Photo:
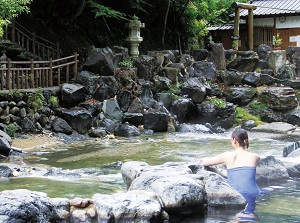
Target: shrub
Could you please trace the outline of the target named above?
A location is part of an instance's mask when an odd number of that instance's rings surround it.
[[[211,101],[211,103],[215,105],[219,108],[225,108],[226,106],[226,101],[222,99],[218,98],[213,98],[209,101]]]
[[[257,126],[258,125],[259,125],[263,123],[260,119],[260,118],[251,114],[243,108],[239,107],[236,108],[236,113],[235,124],[237,125],[241,125],[245,122],[250,120],[254,120]]]
[[[6,133],[11,137],[14,137],[15,136],[17,131],[19,130],[19,126],[18,126],[13,123],[9,124],[8,124],[6,129]]]

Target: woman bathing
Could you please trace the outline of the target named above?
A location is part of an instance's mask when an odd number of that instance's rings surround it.
[[[245,214],[251,217],[257,217],[254,213],[255,207],[255,202],[256,198],[260,193],[261,191],[257,185],[256,180],[256,168],[260,160],[259,156],[246,150],[249,146],[249,142],[248,135],[247,131],[241,128],[237,128],[232,132],[231,139],[231,143],[234,149],[233,151],[225,152],[216,156],[212,158],[204,158],[202,164],[204,166],[208,166],[220,164],[225,163],[227,170],[227,180],[229,184],[241,194],[242,194],[246,201],[247,201],[247,205],[241,215]]]

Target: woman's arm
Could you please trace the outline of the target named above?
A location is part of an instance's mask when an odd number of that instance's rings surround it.
[[[202,165],[205,166],[217,165],[218,164],[225,163],[225,161],[226,153],[221,153],[223,154],[220,154],[214,157],[210,158],[208,157],[203,159],[202,161]]]

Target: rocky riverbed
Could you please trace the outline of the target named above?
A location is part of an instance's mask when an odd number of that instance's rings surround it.
[[[129,191],[120,192],[107,195],[96,193],[90,198],[78,200],[63,198],[50,198],[44,193],[27,190],[8,190],[0,192],[0,200],[10,205],[1,207],[0,213],[7,213],[1,215],[0,220],[7,221],[20,218],[37,222],[50,222],[54,220],[58,222],[100,222],[114,219],[119,221],[148,222],[156,222],[169,221],[173,213],[192,214],[201,210],[204,214],[205,208],[235,206],[241,210],[245,204],[241,196],[231,189],[222,176],[222,166],[206,171],[199,163],[191,162],[173,162],[160,165],[150,165],[144,162],[136,162],[125,162],[122,166],[121,173]],[[258,172],[258,180],[261,182],[273,180],[287,180],[290,176],[299,177],[299,162],[285,162],[277,157],[269,156],[263,157]],[[298,127],[285,123],[269,123],[255,128],[249,132],[251,139],[275,138],[285,140],[289,143],[299,141],[300,132]],[[13,141],[14,145],[28,152],[41,149],[50,149],[61,143],[70,142],[70,138],[59,135],[50,135],[46,134],[30,135],[17,136]],[[41,214],[20,214],[20,207],[26,207],[27,213],[35,213],[35,208],[32,204],[36,204]],[[93,139],[95,143],[102,143],[106,140],[121,141],[129,141],[134,139],[117,138],[113,139],[105,139],[96,141]],[[73,139],[79,139],[75,135]],[[112,154],[116,150],[111,150]]]

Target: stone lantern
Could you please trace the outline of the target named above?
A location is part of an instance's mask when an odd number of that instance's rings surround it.
[[[141,41],[142,43],[143,39],[144,38],[140,37],[140,28],[144,28],[145,26],[145,24],[140,21],[137,16],[134,15],[130,21],[126,25],[126,26],[129,30],[129,35],[126,39],[130,44],[130,55],[133,57],[138,57],[139,53],[138,48]]]

